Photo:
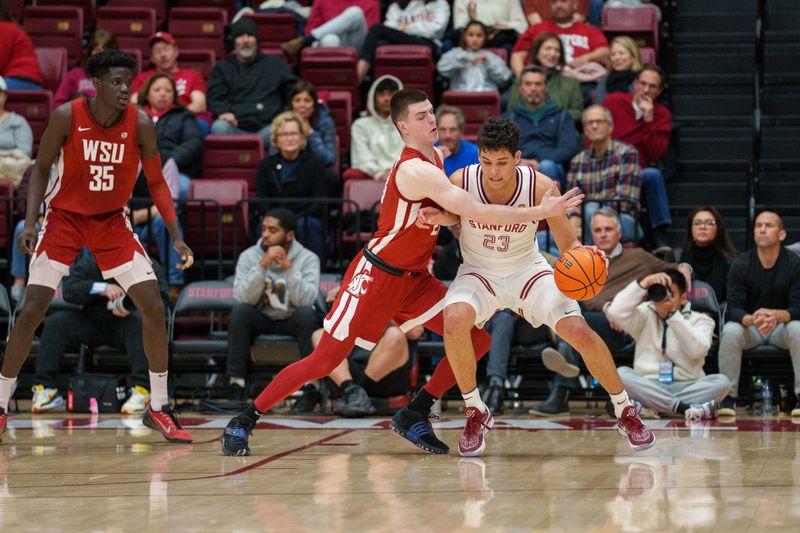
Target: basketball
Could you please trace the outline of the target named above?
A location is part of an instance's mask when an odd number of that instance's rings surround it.
[[[554,272],[555,282],[560,291],[569,298],[577,300],[589,300],[601,291],[605,283],[608,273],[603,258],[597,253],[587,247],[580,247],[564,252],[555,267]]]

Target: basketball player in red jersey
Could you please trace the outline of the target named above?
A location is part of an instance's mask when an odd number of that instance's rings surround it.
[[[167,392],[167,371],[168,357],[164,307],[150,260],[131,227],[127,213],[127,206],[137,177],[140,160],[146,176],[152,198],[183,261],[178,267],[184,269],[191,266],[194,257],[178,229],[171,195],[163,176],[153,123],[144,113],[129,103],[131,84],[136,65],[134,58],[120,51],[108,50],[89,58],[86,68],[98,93],[94,99],[81,98],[64,104],[54,112],[44,133],[31,177],[24,230],[17,241],[25,251],[32,254],[28,284],[22,309],[9,337],[0,374],[0,438],[7,423],[7,404],[17,376],[30,350],[33,336],[53,298],[55,290],[79,251],[85,246],[93,253],[105,279],[113,278],[131,298],[142,317],[144,346],[150,365],[151,401],[142,419],[145,425],[160,432],[170,442],[192,442],[191,434],[183,429],[169,406]],[[38,237],[34,224],[43,198],[48,207]],[[102,283],[89,289],[100,297],[106,292]],[[52,164],[57,170],[48,184]]]
[[[342,282],[343,287],[324,323],[324,333],[317,348],[309,356],[283,369],[247,410],[230,421],[221,437],[223,453],[227,455],[249,455],[249,437],[259,416],[307,382],[326,376],[344,360],[355,344],[366,349],[373,348],[391,319],[405,332],[420,324],[437,333],[443,333],[442,312],[446,286],[429,273],[427,269],[437,239],[438,227],[423,228],[416,224],[417,214],[423,207],[436,207],[462,214],[485,223],[515,224],[562,214],[580,204],[582,197],[576,188],[560,197],[555,187],[544,196],[539,206],[528,208],[480,204],[462,189],[452,185],[443,171],[442,155],[434,146],[438,133],[432,105],[420,90],[406,89],[394,94],[391,103],[391,116],[405,143],[405,147],[387,179],[376,234],[351,263]],[[445,357],[423,390],[401,421],[393,420],[393,429],[421,448],[433,453],[448,453],[448,447],[435,436],[428,418],[430,407],[426,399],[440,397],[456,381]],[[482,356],[488,350],[490,338],[483,330],[473,329],[471,333],[476,354]]]

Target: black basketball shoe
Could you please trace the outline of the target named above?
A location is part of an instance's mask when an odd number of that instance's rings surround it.
[[[430,415],[426,416],[419,412],[408,408],[401,408],[393,417],[391,421],[391,429],[425,451],[434,454],[445,454],[449,453],[449,447],[443,442],[436,437],[429,418],[439,419],[434,415]]]
[[[250,456],[250,451],[248,441],[249,437],[252,433],[255,423],[254,421],[246,417],[240,415],[232,418],[227,425],[220,439],[222,447],[222,451],[224,455],[233,456]]]

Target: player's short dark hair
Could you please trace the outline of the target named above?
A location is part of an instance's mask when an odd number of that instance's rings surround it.
[[[518,126],[510,120],[500,117],[490,117],[481,125],[477,138],[477,143],[480,151],[488,150],[495,151],[506,149],[513,155],[519,150],[519,145],[520,131]]]
[[[666,268],[662,271],[667,274],[670,278],[677,286],[680,294],[686,293],[687,289],[687,284],[686,279],[683,273],[678,270],[674,268]]]
[[[277,219],[281,228],[287,232],[292,231],[296,231],[297,225],[297,217],[291,210],[284,208],[273,208],[264,215],[264,218],[269,217]]]
[[[412,104],[426,101],[428,98],[424,92],[416,89],[402,89],[393,95],[391,101],[391,117],[394,124],[396,125],[398,121],[406,119],[408,107]]]
[[[133,56],[119,50],[108,49],[92,56],[87,60],[85,69],[89,76],[95,78],[99,78],[108,73],[111,69],[116,67],[129,69],[134,74],[137,69],[137,63]]]

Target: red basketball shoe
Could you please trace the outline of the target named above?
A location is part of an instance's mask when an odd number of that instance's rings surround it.
[[[631,405],[627,407],[623,410],[622,416],[618,418],[618,428],[621,434],[625,435],[628,439],[630,447],[635,451],[639,451],[647,449],[653,446],[656,441],[655,435],[644,425],[636,411],[635,407]]]
[[[4,409],[0,407],[0,443],[2,442],[3,438],[3,434],[5,433],[7,424],[7,420],[8,418],[6,413]]]
[[[465,409],[466,423],[464,431],[460,437],[458,445],[460,455],[467,457],[472,457],[480,455],[485,450],[485,442],[484,435],[493,428],[494,420],[492,415],[487,407],[485,413],[481,413],[479,409],[475,407],[469,407]]]
[[[169,406],[164,405],[161,411],[153,411],[148,404],[142,419],[142,423],[147,427],[155,430],[161,433],[168,442],[181,443],[192,443],[192,438],[191,433],[183,429],[178,420],[176,415]]]

